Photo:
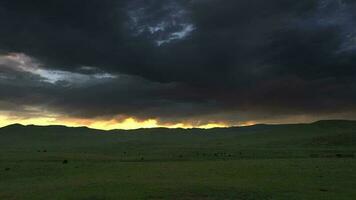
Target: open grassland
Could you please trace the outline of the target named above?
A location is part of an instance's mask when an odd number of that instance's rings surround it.
[[[77,200],[132,199],[201,199],[205,200],[218,199],[309,199],[313,200],[324,199],[356,199],[356,164],[355,160],[356,142],[356,122],[346,121],[323,121],[311,124],[289,125],[259,125],[250,127],[206,130],[156,129],[128,131],[101,131],[82,128],[20,126],[14,125],[0,129],[0,199],[70,199]]]

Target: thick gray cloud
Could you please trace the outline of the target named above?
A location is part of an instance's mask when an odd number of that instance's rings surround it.
[[[45,1],[5,0],[0,2],[0,86],[0,108],[5,109],[8,102],[15,102],[21,105],[34,105],[70,116],[87,117],[126,115],[142,118],[158,118],[169,121],[190,120],[250,120],[304,115],[344,117],[346,112],[351,118],[356,105],[356,54],[356,2],[348,0],[274,0],[270,1],[254,0],[227,0],[223,2],[216,0],[139,0],[127,1],[101,0],[75,1],[59,0]],[[11,57],[22,55],[22,61]]]

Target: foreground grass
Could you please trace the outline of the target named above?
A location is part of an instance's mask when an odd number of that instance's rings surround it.
[[[42,161],[1,163],[1,168],[8,167],[10,171],[1,171],[0,176],[0,199],[106,199],[356,199],[356,191],[354,187],[356,180],[356,162],[352,159],[256,159],[252,160],[199,161],[131,162],[118,162],[114,161],[100,162],[83,162],[75,161],[64,164],[60,162],[50,162]]]
[[[191,200],[200,199],[204,200],[237,199],[243,200],[264,199],[308,199],[312,200],[325,199],[356,199],[356,184],[355,135],[356,125],[352,124],[337,123],[329,125],[321,124],[291,126],[255,127],[244,129],[214,130],[202,133],[197,130],[184,131],[150,130],[125,133],[103,133],[85,129],[71,129],[55,127],[46,128],[34,127],[13,127],[0,130],[0,199],[11,200],[71,199],[76,200],[131,199],[183,199]]]

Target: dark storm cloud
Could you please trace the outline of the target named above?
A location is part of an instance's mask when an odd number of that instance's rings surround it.
[[[105,0],[71,1],[61,0],[43,1],[5,0],[0,2],[0,53],[6,55],[10,52],[20,52],[39,61],[41,69],[48,70],[34,73],[30,71],[14,72],[4,67],[0,73],[0,102],[17,101],[23,104],[33,104],[73,116],[88,117],[122,115],[131,115],[143,118],[157,117],[172,120],[194,118],[207,119],[211,118],[229,120],[242,119],[241,115],[252,116],[243,118],[258,118],[263,115],[324,115],[353,111],[356,106],[355,66],[356,60],[356,2],[348,0],[275,0],[271,1],[253,0],[227,0],[223,2],[216,0],[156,0],[148,1],[138,0],[124,1]],[[45,77],[54,72],[58,76]],[[106,73],[107,80],[99,79]],[[3,66],[12,64],[3,62]]]
[[[85,118],[98,117],[110,117],[118,115],[129,116],[134,116],[140,119],[162,117],[166,117],[172,120],[177,116],[184,117],[203,114],[206,107],[212,107],[205,102],[197,101],[192,98],[177,98],[168,94],[173,91],[178,87],[178,83],[162,83],[149,81],[140,77],[122,74],[116,75],[108,74],[96,69],[87,69],[98,73],[82,73],[48,69],[44,68],[31,58],[23,54],[10,54],[12,55],[0,56],[0,110],[11,111],[29,115],[37,114],[40,109],[53,113],[59,113],[66,116]],[[37,108],[33,114],[33,108]],[[198,110],[202,112],[193,113]]]

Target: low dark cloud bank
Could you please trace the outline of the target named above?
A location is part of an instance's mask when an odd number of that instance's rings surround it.
[[[356,0],[274,0],[270,1],[256,0],[157,0],[89,0],[85,1],[73,0],[1,0],[0,5],[0,101],[0,110],[10,110],[9,102],[24,106],[38,106],[44,109],[70,116],[88,118],[121,115],[134,116],[140,118],[158,118],[169,121],[179,121],[191,119],[232,121],[237,120],[254,120],[299,115],[343,117],[346,112],[351,119],[356,107]]]

